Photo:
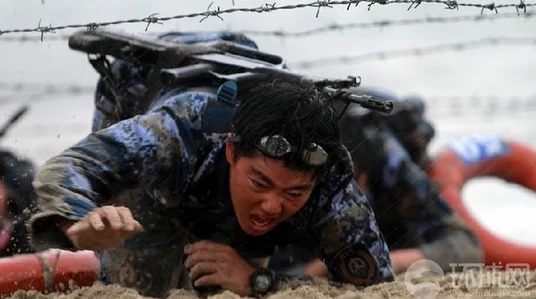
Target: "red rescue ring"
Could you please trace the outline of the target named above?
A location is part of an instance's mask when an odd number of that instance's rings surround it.
[[[476,234],[483,248],[485,256],[485,264],[490,265],[495,264],[524,263],[529,264],[532,269],[536,268],[536,246],[530,246],[518,244],[502,239],[486,229],[473,217],[464,204],[461,197],[461,191],[465,183],[473,178],[488,176],[500,178],[508,182],[523,186],[532,191],[536,191],[536,152],[530,147],[521,143],[506,140],[495,135],[482,135],[465,137],[454,142],[435,157],[428,169],[428,173],[431,178],[440,184],[441,192],[445,199],[454,211],[459,214]]]
[[[0,259],[0,298],[6,297],[19,290],[35,290],[43,293],[49,291],[67,291],[70,285],[83,286],[91,286],[97,281],[100,264],[93,251],[84,251],[72,252],[60,250],[52,250],[37,254],[23,254]]]

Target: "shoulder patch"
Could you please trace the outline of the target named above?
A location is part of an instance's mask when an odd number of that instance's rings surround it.
[[[345,246],[329,259],[328,267],[330,271],[338,281],[349,282],[359,286],[366,286],[374,284],[378,274],[378,269],[376,260],[369,250],[362,244],[353,244]]]

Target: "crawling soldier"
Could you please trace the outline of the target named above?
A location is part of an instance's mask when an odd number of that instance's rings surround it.
[[[164,296],[169,289],[215,286],[243,295],[260,296],[278,289],[285,282],[310,279],[305,276],[294,276],[255,266],[252,260],[269,256],[279,249],[294,243],[314,250],[315,255],[327,263],[331,280],[365,286],[394,280],[387,245],[378,228],[371,206],[353,179],[353,167],[349,153],[341,142],[339,118],[331,103],[338,98],[292,82],[276,79],[257,81],[254,87],[238,90],[237,106],[218,99],[217,86],[201,82],[197,85],[172,89],[162,94],[147,112],[95,131],[42,166],[34,183],[41,211],[33,216],[30,223],[32,243],[38,251],[50,248],[97,250],[102,266],[102,281],[134,288],[145,296]]]

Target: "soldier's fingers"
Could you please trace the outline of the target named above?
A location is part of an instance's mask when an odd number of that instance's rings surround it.
[[[144,230],[143,226],[139,222],[135,220],[135,232],[144,232]]]
[[[229,250],[230,247],[226,245],[207,240],[202,240],[185,246],[184,251],[186,254],[190,254],[196,251],[203,251],[220,252]]]
[[[193,281],[195,287],[210,286],[220,286],[224,283],[224,279],[222,275],[218,272],[215,272],[215,273],[204,275]]]
[[[215,264],[210,262],[200,262],[195,265],[195,266],[191,268],[190,273],[190,278],[193,282],[194,281],[200,277],[214,273],[218,271],[218,265]]]
[[[89,212],[86,216],[86,220],[84,220],[92,226],[96,231],[100,231],[104,230],[105,226],[104,222],[102,220],[101,215],[97,212]]]
[[[123,225],[122,229],[127,232],[134,232],[136,229],[136,219],[135,221],[131,212],[129,208],[123,207],[119,207],[116,209],[120,217],[123,224]]]
[[[217,262],[221,260],[221,256],[220,254],[216,254],[212,252],[206,251],[196,251],[186,257],[185,263],[185,267],[188,268],[194,267],[197,263],[206,262],[216,263]]]
[[[133,221],[133,228],[130,230],[124,230],[124,233],[129,234],[127,235],[134,234],[144,232],[144,228],[143,227],[138,221],[134,220]]]
[[[65,232],[67,235],[68,236],[72,236],[76,235],[85,230],[89,229],[93,229],[91,224],[87,221],[86,220],[83,220],[79,221],[70,226]]]
[[[123,226],[122,220],[118,212],[116,207],[112,206],[104,206],[99,209],[99,213],[102,217],[102,218],[106,219],[113,230],[120,230]]]

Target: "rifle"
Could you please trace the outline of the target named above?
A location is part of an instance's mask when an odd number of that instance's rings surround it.
[[[75,33],[69,39],[69,47],[74,50],[84,52],[90,55],[97,55],[96,59],[90,61],[111,88],[116,91],[117,83],[113,83],[109,71],[105,69],[106,63],[99,65],[95,62],[105,60],[105,56],[110,56],[139,65],[148,67],[158,72],[158,79],[163,85],[173,86],[179,83],[193,82],[203,78],[209,78],[219,80],[223,82],[232,81],[236,83],[263,78],[279,78],[300,83],[306,86],[312,86],[329,94],[338,94],[338,98],[349,104],[354,103],[358,104],[365,108],[389,114],[393,108],[393,102],[381,99],[368,95],[358,95],[349,91],[350,88],[357,88],[360,84],[360,77],[350,76],[344,79],[336,79],[320,78],[299,73],[287,69],[285,60],[278,56],[227,41],[215,41],[192,44],[180,44],[152,38],[99,28],[91,31],[84,30]],[[120,94],[113,95],[121,98]]]

